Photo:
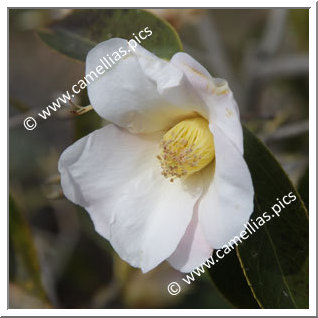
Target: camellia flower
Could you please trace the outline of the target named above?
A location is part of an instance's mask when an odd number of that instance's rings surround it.
[[[129,53],[88,86],[88,94],[92,106],[99,115],[112,123],[77,141],[62,153],[59,163],[62,187],[66,198],[87,209],[98,233],[109,241],[120,257],[133,266],[147,272],[166,259],[174,268],[184,272],[192,271],[208,259],[214,249],[221,248],[241,232],[253,209],[253,187],[250,174],[243,156],[243,137],[238,108],[226,81],[211,77],[207,70],[186,53],[176,53],[169,62],[161,59],[139,46],[134,51]],[[126,40],[117,38],[100,43],[89,52],[86,61],[86,74],[90,74],[100,63],[101,57],[121,47],[128,51],[129,47]]]

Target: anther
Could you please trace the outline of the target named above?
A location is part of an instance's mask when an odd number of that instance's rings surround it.
[[[209,129],[208,122],[204,119],[200,117],[182,121],[167,132],[160,143],[160,153],[157,157],[160,162],[162,170],[162,174],[165,178],[169,178],[170,182],[174,182],[174,178],[180,178],[194,173],[202,169],[214,160],[214,143],[213,136]]]

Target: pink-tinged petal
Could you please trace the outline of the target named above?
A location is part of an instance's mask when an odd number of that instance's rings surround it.
[[[171,183],[161,175],[160,165],[156,157],[161,136],[159,134],[148,136],[133,135],[113,125],[109,125],[81,139],[64,151],[59,162],[59,168],[63,190],[67,198],[83,207],[89,212],[97,232],[109,240],[119,256],[135,267],[139,267],[145,272],[149,271],[172,254],[181,240],[192,217],[194,205],[200,195],[199,191],[195,192],[187,190],[183,183],[177,182]]]
[[[240,152],[227,137],[220,128],[212,123],[210,129],[214,136],[215,154],[215,169],[213,179],[207,191],[204,195],[201,200],[199,211],[199,222],[206,238],[209,243],[215,249],[220,248],[234,238],[240,234],[253,211],[253,205],[254,191],[251,176],[248,168],[243,156]]]
[[[198,219],[198,214],[199,200],[196,204],[193,217],[186,231],[177,248],[173,254],[168,258],[168,261],[174,268],[183,272],[190,272],[204,263],[210,256],[213,250],[206,240],[200,226]]]

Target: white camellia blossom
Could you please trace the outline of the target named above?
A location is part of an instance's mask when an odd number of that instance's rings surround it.
[[[92,106],[99,115],[112,123],[77,141],[63,152],[59,161],[62,188],[66,197],[87,210],[98,233],[109,241],[120,257],[133,266],[147,272],[166,260],[175,268],[183,272],[190,272],[208,259],[214,249],[221,248],[242,231],[253,210],[253,186],[249,170],[243,156],[243,137],[238,108],[226,81],[212,77],[203,66],[185,53],[176,53],[169,62],[159,58],[139,45],[134,52],[129,53],[88,86],[88,94]],[[99,44],[89,52],[86,61],[86,75],[97,68],[101,57],[122,47],[129,51],[127,40],[116,38]]]

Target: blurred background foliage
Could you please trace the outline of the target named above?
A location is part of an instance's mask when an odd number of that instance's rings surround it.
[[[170,281],[180,281],[182,275],[164,263],[146,275],[128,265],[117,257],[108,243],[95,232],[88,216],[82,209],[61,198],[61,190],[58,184],[57,163],[60,153],[76,140],[104,124],[93,111],[78,118],[71,114],[69,106],[61,109],[31,132],[25,130],[22,125],[23,119],[29,115],[36,114],[84,76],[84,64],[53,51],[41,41],[35,30],[44,29],[78,10],[64,9],[9,9],[9,130],[10,228],[10,273],[10,308],[236,308],[240,307],[253,308],[258,306],[249,296],[242,300],[223,297],[223,289],[231,290],[231,284],[218,284],[217,279],[212,285],[208,273],[199,278],[180,294],[174,297],[167,293],[166,286]],[[309,114],[308,79],[308,9],[213,9],[209,10],[189,9],[151,9],[152,13],[169,22],[177,31],[183,44],[184,50],[203,64],[213,76],[227,79],[240,107],[242,121],[269,147],[299,191],[307,207],[309,198],[308,193],[308,118]],[[85,92],[75,101],[81,105],[87,105],[88,101]],[[131,21],[129,34],[139,30]],[[114,15],[112,10],[103,10],[110,20]],[[113,37],[116,29],[101,37]],[[243,285],[240,293],[250,293]]]

